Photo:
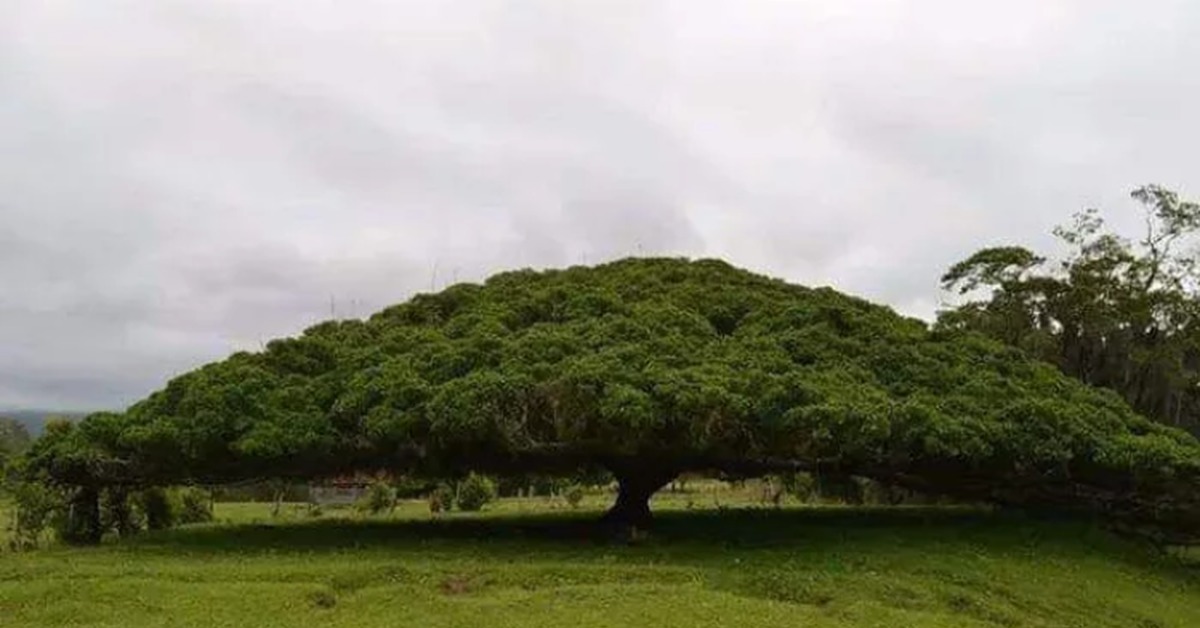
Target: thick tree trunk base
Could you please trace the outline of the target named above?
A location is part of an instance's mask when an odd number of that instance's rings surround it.
[[[618,495],[617,502],[601,517],[601,523],[617,526],[640,528],[645,528],[649,527],[653,519],[649,506],[650,495],[635,495],[621,489]]]
[[[649,528],[653,520],[649,502],[652,495],[675,478],[677,474],[674,470],[628,470],[614,471],[618,484],[618,494],[615,504],[601,517],[601,523],[620,529],[643,530]]]

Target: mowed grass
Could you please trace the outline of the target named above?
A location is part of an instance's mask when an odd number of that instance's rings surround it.
[[[480,514],[457,514],[432,521],[423,502],[404,502],[389,516],[361,519],[348,510],[328,510],[315,519],[304,505],[286,504],[276,519],[269,504],[217,504],[217,522],[85,549],[57,547],[23,554],[0,554],[0,626],[510,626],[587,628],[597,626],[1063,626],[1104,627],[1200,626],[1200,568],[1177,557],[1165,557],[1080,522],[1040,521],[970,508],[860,508],[834,507],[748,508],[722,495],[667,494],[655,499],[659,517],[654,533],[633,545],[600,540],[589,524],[608,497],[594,494],[577,511],[554,499],[501,500]]]

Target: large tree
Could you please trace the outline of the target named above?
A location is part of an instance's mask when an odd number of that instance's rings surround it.
[[[1138,411],[1161,422],[1200,434],[1200,271],[1196,264],[1195,235],[1200,226],[1200,206],[1160,186],[1146,186],[1131,193],[1145,208],[1143,233],[1130,240],[1108,229],[1096,209],[1077,214],[1073,224],[1054,230],[1068,253],[1056,260],[1016,246],[987,247],[952,267],[943,278],[943,288],[974,297],[940,314],[940,328],[978,331],[1059,366],[1064,372],[1086,383],[1115,390]]]
[[[648,498],[682,471],[711,470],[743,474],[782,470],[861,476],[929,492],[1002,503],[1077,508],[1177,527],[1197,522],[1200,446],[1190,435],[1141,418],[1115,395],[1084,386],[1045,364],[977,335],[931,333],[924,323],[829,289],[811,289],[753,274],[714,260],[630,259],[594,267],[502,273],[480,285],[462,284],[385,309],[368,319],[323,322],[298,337],[273,341],[260,353],[240,353],[181,376],[122,414],[96,414],[76,426],[60,425],[35,445],[30,466],[90,501],[97,487],[315,476],[365,469],[446,476],[473,471],[567,473],[582,467],[604,467],[619,480],[619,494],[608,519],[637,526],[649,520]]]

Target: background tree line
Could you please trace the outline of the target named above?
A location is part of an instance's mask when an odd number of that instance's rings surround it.
[[[0,417],[0,466],[10,458],[23,452],[32,443],[32,438],[24,424],[13,419],[5,417]]]
[[[1040,254],[1020,246],[986,247],[950,268],[942,279],[942,287],[969,299],[939,313],[936,329],[980,332],[1058,366],[1064,372],[1088,384],[1117,391],[1135,410],[1157,421],[1200,434],[1200,284],[1195,237],[1200,226],[1200,206],[1161,186],[1149,185],[1135,190],[1131,196],[1144,207],[1144,232],[1131,238],[1110,230],[1097,210],[1091,209],[1076,214],[1072,223],[1053,230],[1067,252],[1058,256]]]

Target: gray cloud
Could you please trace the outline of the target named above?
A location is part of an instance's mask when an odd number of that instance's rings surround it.
[[[1017,1],[989,7],[959,2],[827,1],[775,3],[644,1],[590,3],[475,0],[447,5],[423,2],[302,2],[212,3],[189,0],[48,3],[14,0],[0,5],[0,407],[117,408],[145,395],[174,374],[329,317],[362,315],[455,279],[476,280],[508,267],[565,265],[639,254],[706,255],[803,283],[828,284],[891,304],[906,313],[929,317],[937,305],[937,279],[944,267],[983,244],[1019,241],[1045,247],[1049,228],[1089,204],[1108,208],[1118,224],[1132,224],[1127,189],[1152,180],[1194,192],[1200,184],[1191,154],[1200,130],[1192,112],[1200,92],[1200,8],[1188,0]]]

